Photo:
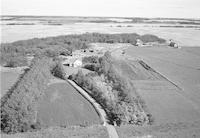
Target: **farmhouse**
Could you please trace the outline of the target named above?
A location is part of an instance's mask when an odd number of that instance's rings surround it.
[[[174,40],[170,39],[169,42],[169,46],[171,47],[178,48],[182,48],[179,46],[178,45]]]
[[[81,67],[82,65],[82,59],[80,58],[69,58],[62,62],[63,65],[73,67]]]
[[[143,42],[139,39],[137,39],[136,42],[136,46],[143,46]]]
[[[81,67],[82,65],[82,60],[80,59],[78,59],[74,61],[72,65],[74,67]]]

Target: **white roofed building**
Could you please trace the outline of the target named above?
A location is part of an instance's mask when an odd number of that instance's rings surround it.
[[[82,60],[80,59],[78,59],[74,61],[73,66],[74,67],[81,67],[82,65]]]

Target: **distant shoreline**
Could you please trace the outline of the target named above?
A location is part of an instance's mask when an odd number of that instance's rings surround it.
[[[118,16],[120,17],[112,16],[67,16],[53,15],[54,16],[50,15],[0,15],[0,17],[59,17],[57,18],[64,17],[71,17],[78,18],[76,17],[85,18],[122,18],[131,19],[135,18],[144,19],[161,19],[174,20],[178,20],[176,19],[181,20],[186,20],[184,19],[191,20],[200,20],[200,18],[184,18],[168,17],[132,17],[128,16],[126,17],[122,17]]]
[[[10,43],[21,40],[25,40],[35,38],[40,38],[53,37],[63,35],[75,34],[94,33],[94,32],[101,33],[115,34],[124,33],[137,33],[142,35],[145,34],[152,34],[166,39],[167,40],[172,39],[176,41],[179,45],[184,46],[189,46],[187,47],[193,46],[198,47],[200,43],[199,37],[200,35],[200,19],[194,19],[172,18],[154,18],[132,17],[134,18],[128,17],[89,17],[67,16],[16,16],[9,15],[11,16],[1,16],[2,37],[1,38],[0,43]]]

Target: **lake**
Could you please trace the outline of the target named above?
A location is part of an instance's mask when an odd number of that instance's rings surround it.
[[[23,40],[33,38],[40,38],[50,36],[54,36],[72,34],[79,34],[89,32],[110,33],[137,33],[141,35],[144,34],[153,34],[158,36],[167,40],[172,39],[176,41],[180,46],[200,46],[200,28],[193,28],[187,27],[189,28],[177,27],[159,27],[164,25],[162,24],[151,24],[123,23],[70,23],[58,25],[41,24],[36,21],[32,22],[35,24],[31,24],[30,21],[23,22],[21,21],[20,23],[25,23],[29,25],[17,24],[19,25],[7,25],[10,23],[18,23],[20,22],[18,21],[5,21],[3,20],[1,24],[1,32],[2,30],[1,37],[1,41],[2,43],[11,42],[19,40]]]

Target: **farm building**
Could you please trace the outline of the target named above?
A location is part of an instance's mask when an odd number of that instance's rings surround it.
[[[139,39],[137,39],[136,42],[136,46],[143,46],[143,42]]]
[[[73,67],[81,67],[82,65],[82,59],[74,58],[68,58],[67,60],[63,61],[63,65]]]
[[[82,65],[82,60],[80,59],[78,59],[74,61],[72,65],[74,66],[72,67],[81,67]]]

